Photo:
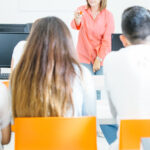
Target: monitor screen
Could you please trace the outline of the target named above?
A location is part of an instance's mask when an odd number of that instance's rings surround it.
[[[13,33],[11,32],[16,33],[29,33],[32,26],[32,23],[29,23],[25,24],[0,24],[0,32],[6,32],[6,33],[10,32]]]
[[[120,35],[122,34],[112,34],[112,51],[117,51],[122,48],[124,47],[121,41],[120,40]]]
[[[1,33],[0,31],[0,68],[5,67],[3,68],[8,67],[10,67],[11,63],[12,54],[14,49],[14,48],[19,41],[26,40],[27,37],[29,33]]]

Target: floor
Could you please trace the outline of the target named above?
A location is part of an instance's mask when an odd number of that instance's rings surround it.
[[[106,138],[100,137],[98,137],[97,140],[97,150],[108,150],[108,146],[109,147],[105,139]],[[14,150],[14,133],[12,133],[11,140],[9,144],[5,146],[4,145],[4,150]]]

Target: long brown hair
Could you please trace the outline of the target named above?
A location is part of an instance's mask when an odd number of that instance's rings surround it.
[[[101,0],[100,5],[100,11],[101,11],[106,8],[107,4],[107,0]],[[88,0],[86,0],[88,8],[89,7],[90,8],[91,7],[89,3],[88,4]]]
[[[54,17],[39,18],[35,25],[34,24],[30,34],[27,40],[27,44],[23,55],[19,63],[16,67],[11,76],[10,81],[11,79],[12,101],[12,108],[14,117],[33,117],[60,116],[64,116],[67,110],[72,108],[74,114],[72,94],[72,83],[76,73],[74,66],[78,67],[81,73],[82,73],[81,67],[76,59],[75,50],[70,32],[66,25],[63,21],[58,18]]]

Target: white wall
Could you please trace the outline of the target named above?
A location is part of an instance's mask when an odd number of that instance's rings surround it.
[[[49,16],[53,15],[58,17],[65,21],[69,28],[70,28],[75,44],[76,44],[78,32],[71,29],[70,27],[70,23],[73,17],[74,10],[79,6],[86,3],[84,2],[87,0],[0,0],[0,23],[27,23],[35,21],[36,19],[40,17]],[[140,5],[145,7],[150,8],[150,0],[108,0],[108,9],[113,13],[115,21],[115,32],[119,33],[120,32],[121,32],[120,24],[121,20],[121,15],[124,9],[130,6],[135,5]]]
[[[56,16],[60,18],[67,24],[70,29],[73,36],[73,39],[76,45],[77,40],[77,36],[78,32],[74,30],[71,29],[70,24],[71,20],[73,19],[73,15],[75,10],[78,6],[83,5],[85,4],[85,0],[0,0],[0,23],[26,23],[33,22],[38,18],[48,16]]]
[[[107,8],[113,13],[115,21],[115,31],[116,33],[120,33],[121,31],[121,15],[124,9],[126,9],[126,8],[131,6],[138,5],[142,6],[148,9],[150,9],[150,0],[108,0],[108,6]]]

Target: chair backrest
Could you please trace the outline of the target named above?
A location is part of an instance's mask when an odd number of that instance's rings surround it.
[[[140,142],[142,137],[150,137],[150,120],[146,120],[142,119],[144,120],[121,120],[120,126],[120,130],[119,145],[119,150],[140,150]]]
[[[33,118],[15,118],[14,126],[15,138],[15,150],[95,150],[97,149],[96,140],[96,117],[84,117],[74,118],[52,117],[44,117],[46,118],[41,117],[35,118],[37,117]]]

